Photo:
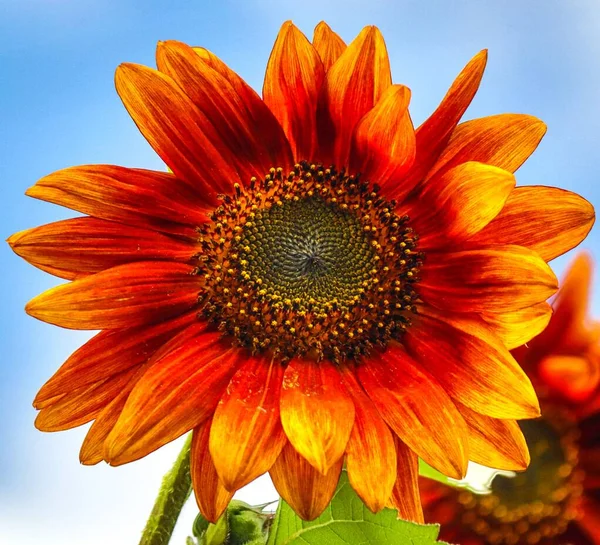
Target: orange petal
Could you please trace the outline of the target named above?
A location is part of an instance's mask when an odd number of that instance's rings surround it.
[[[483,50],[473,57],[457,77],[436,110],[416,131],[417,150],[414,165],[403,183],[411,187],[423,180],[426,174],[431,168],[448,142],[452,133],[471,102],[477,91],[484,72],[487,60],[487,50]]]
[[[86,165],[59,170],[41,179],[25,192],[29,196],[63,206],[99,218],[157,231],[174,234],[197,240],[196,226],[205,223],[213,201],[208,200],[196,188],[192,189],[172,174],[107,165]]]
[[[419,314],[407,330],[403,341],[409,352],[428,372],[432,374],[452,398],[478,412],[497,418],[533,418],[539,416],[539,406],[535,392],[527,376],[500,340],[483,321],[473,316],[438,312],[421,306]]]
[[[341,458],[324,474],[318,471],[299,454],[288,442],[270,470],[270,475],[276,489],[281,496],[303,520],[313,520],[321,514],[330,502],[336,489],[343,463]]]
[[[209,448],[220,479],[228,490],[235,491],[270,469],[287,440],[282,428],[279,413],[280,393],[284,370],[281,362],[258,357],[253,358],[242,366],[233,377],[216,409],[210,434]]]
[[[35,425],[37,429],[49,432],[67,430],[82,425],[94,419],[103,408],[113,400],[136,372],[136,367],[89,385],[72,390],[59,398],[56,402],[41,409],[36,418]]]
[[[377,27],[365,27],[342,54],[327,73],[320,98],[317,113],[320,149],[322,154],[321,160],[326,164],[333,163],[339,168],[347,165],[350,151],[352,134],[355,126],[364,115],[371,110],[392,83],[389,59],[383,37]]]
[[[546,132],[546,125],[538,119],[532,116],[521,114],[501,114],[467,121],[457,126],[444,150],[427,176],[428,179],[439,172],[468,161],[476,161],[498,167],[511,172],[515,172],[535,150]]]
[[[401,200],[412,188],[400,183],[403,177],[414,161],[416,148],[415,134],[408,108],[410,97],[410,89],[401,85],[392,85],[387,88],[378,102],[359,122],[354,131],[350,161],[350,169],[354,172],[360,172],[367,179],[384,187],[387,197]]]
[[[215,55],[204,48],[192,48],[203,61],[220,74],[228,81],[243,101],[253,121],[255,133],[260,135],[263,146],[272,158],[271,166],[284,168],[294,162],[289,143],[285,137],[281,138],[283,130],[277,119],[262,99],[237,73],[232,70]]]
[[[595,214],[593,206],[579,195],[562,189],[539,186],[517,187],[510,195],[502,212],[471,240],[472,242],[484,245],[493,244],[515,244],[527,247],[537,252],[545,261],[549,261],[563,254],[576,246],[587,236],[595,221]]]
[[[193,431],[190,460],[190,469],[194,492],[200,513],[210,522],[215,523],[225,510],[233,496],[233,492],[229,492],[223,485],[218,476],[209,449],[209,437],[212,419],[208,419]]]
[[[122,64],[117,69],[115,76],[116,89],[125,107],[146,139],[175,175],[198,187],[202,192],[213,198],[219,193],[226,193],[232,190],[233,184],[240,181],[234,168],[231,154],[204,114],[199,111],[188,97],[171,78],[155,70],[140,65],[130,64]]]
[[[397,475],[389,502],[392,507],[398,511],[398,518],[422,524],[424,523],[423,511],[419,491],[418,458],[416,454],[397,438],[395,438],[395,442],[397,462],[396,471]]]
[[[232,159],[241,179],[247,183],[253,176],[262,177],[273,166],[292,167],[292,161],[285,165],[274,164],[270,145],[275,150],[282,150],[286,144],[284,134],[282,130],[264,135],[268,140],[264,140],[261,134],[256,132],[256,126],[252,117],[243,100],[226,78],[202,59],[192,48],[180,42],[170,40],[158,44],[156,57],[159,70],[172,78],[206,117],[231,154]]]
[[[586,352],[589,346],[594,344],[599,339],[593,324],[589,319],[588,310],[591,295],[590,290],[593,278],[593,263],[591,257],[586,253],[580,253],[572,262],[563,280],[560,284],[560,288],[552,303],[554,314],[548,328],[544,331],[543,335],[532,344],[546,353],[559,350],[565,353],[582,354]]]
[[[62,398],[66,395],[63,393],[58,395],[50,397],[41,401],[35,400],[33,404],[35,409],[40,410],[55,404]]]
[[[316,114],[318,95],[323,82],[325,72],[319,54],[305,36],[290,20],[282,25],[268,62],[263,88],[264,100],[279,121],[290,143],[293,156],[298,160],[314,161],[317,147]]]
[[[544,358],[539,364],[538,373],[544,383],[560,396],[567,399],[573,403],[581,403],[587,401],[597,389],[600,382],[600,358],[594,358],[587,355],[582,356],[568,355],[551,355]]]
[[[449,310],[457,312],[496,312],[503,313],[519,310],[543,302],[555,293],[558,287],[558,282],[553,272],[538,254],[524,247],[513,245],[498,245],[483,249],[473,249],[441,254],[428,253],[426,262],[421,271],[422,276],[418,286],[418,292],[424,301],[442,310]]]
[[[481,317],[483,318],[495,335],[499,337],[505,346],[510,350],[523,345],[538,335],[545,330],[552,316],[552,309],[548,303],[542,302],[523,309],[505,313],[499,313],[485,312],[481,313]]]
[[[334,63],[341,55],[347,47],[345,43],[338,34],[333,31],[323,20],[315,28],[312,42],[322,61],[325,71],[329,70]]]
[[[153,353],[146,363],[138,366],[136,372],[128,383],[119,393],[96,417],[85,438],[80,451],[80,462],[85,465],[93,465],[105,459],[105,441],[118,420],[131,391],[139,379],[152,364],[168,352],[192,339],[205,329],[207,324],[202,323],[184,329],[179,334],[174,336],[168,341],[162,344],[160,348]],[[141,342],[137,347],[144,354],[142,346],[146,343]],[[196,313],[192,313],[193,319],[197,319]],[[117,342],[114,346],[120,346]]]
[[[145,362],[152,356],[157,349],[182,330],[199,321],[195,311],[172,320],[168,320],[154,325],[145,325],[141,327],[102,331],[88,341],[73,353],[59,369],[41,388],[34,401],[34,407],[38,408],[51,398],[102,380]]]
[[[496,167],[476,162],[467,162],[444,171],[432,178],[412,202],[407,203],[407,214],[413,219],[411,224],[419,235],[419,248],[424,250],[431,249],[444,249],[450,244],[467,240],[480,231],[501,212],[507,199],[515,186],[514,174]]]
[[[64,220],[19,232],[9,237],[7,241],[15,253],[38,268],[50,267],[60,271],[60,276],[69,279],[92,274],[117,265],[138,261],[159,260],[188,262],[199,249],[192,244],[145,229],[125,226],[121,224],[88,217]]]
[[[593,277],[593,262],[591,256],[587,253],[583,252],[578,254],[571,263],[567,272],[563,280],[559,291],[553,303],[554,313],[555,311],[553,323],[560,322],[560,327],[567,327],[571,324],[576,323],[583,323],[587,320],[591,286]]]
[[[95,465],[104,459],[104,443],[110,432],[116,423],[120,415],[128,397],[135,384],[147,369],[148,364],[144,364],[136,367],[136,371],[131,377],[128,383],[124,385],[115,397],[102,410],[96,417],[92,425],[89,429],[80,450],[79,456],[80,462],[84,465]]]
[[[137,326],[167,319],[189,310],[196,304],[200,287],[199,277],[193,274],[194,267],[178,263],[148,262],[140,262],[121,265],[50,289],[31,300],[26,307],[26,311],[32,316],[48,323],[71,329],[112,329]]]
[[[333,363],[292,360],[285,369],[281,395],[281,421],[286,434],[294,448],[311,464],[319,471],[324,474],[341,458],[345,450],[354,423],[354,405],[342,381],[340,375]]]
[[[137,383],[130,395],[119,419],[106,441],[106,459],[113,465],[120,465],[140,458],[182,435],[211,416],[229,381],[244,357],[244,352],[228,347],[220,342],[218,333],[202,333],[196,337],[166,353],[151,366]]]
[[[469,429],[469,457],[471,461],[495,469],[515,471],[523,471],[528,467],[530,460],[529,451],[524,437],[518,424],[515,420],[498,419],[483,415],[457,403],[459,409]]]
[[[125,404],[127,397],[130,393],[130,389],[124,389],[97,415],[92,425],[88,431],[82,444],[79,454],[80,463],[84,465],[95,465],[104,460],[104,443],[117,421]]]
[[[344,381],[352,395],[355,408],[355,416],[354,425],[346,449],[346,465],[350,484],[358,495],[371,511],[375,513],[381,510],[386,504],[391,494],[396,478],[396,451],[393,437],[388,427],[358,383],[352,371],[345,369],[343,373]]]
[[[374,405],[396,435],[425,461],[446,475],[460,479],[465,475],[467,464],[467,428],[460,414],[444,390],[435,379],[414,362],[400,347],[390,346],[387,351],[362,363],[356,372],[361,383]]]

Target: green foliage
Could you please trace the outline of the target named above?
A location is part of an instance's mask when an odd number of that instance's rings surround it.
[[[339,484],[332,501],[323,514],[315,520],[310,522],[302,521],[285,502],[281,500],[271,528],[267,545],[430,545],[438,544],[439,525],[421,525],[397,519],[397,511],[386,509],[374,515],[362,502],[350,486],[345,472],[342,472]]]
[[[329,506],[319,518],[310,522],[302,521],[282,499],[274,516],[263,511],[269,504],[252,506],[234,499],[216,524],[211,524],[199,514],[193,525],[193,533],[197,540],[197,545],[443,545],[436,540],[440,529],[437,525],[421,525],[397,519],[397,512],[388,508],[375,515],[368,510],[349,485],[346,472],[343,471],[335,494]],[[448,478],[420,460],[419,471],[422,476],[450,485]],[[188,538],[186,545],[196,545],[192,538]]]
[[[265,545],[266,539],[267,521],[273,518],[271,514],[262,512],[263,505],[254,507],[237,500],[232,500],[225,512],[215,524],[211,524],[199,514],[194,523],[193,530],[194,535],[198,540],[198,545]]]
[[[199,513],[196,518],[194,522],[192,530],[195,537],[199,538],[204,535],[210,523],[207,519],[203,517],[203,515]]]
[[[419,459],[419,474],[424,477],[430,479],[435,480],[446,485],[454,486],[452,480],[448,477],[432,467],[426,463],[421,459]]]

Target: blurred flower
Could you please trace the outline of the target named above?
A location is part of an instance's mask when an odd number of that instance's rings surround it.
[[[452,489],[431,481],[422,483],[425,517],[428,521],[442,523],[441,538],[462,545],[504,544],[509,545],[541,544],[600,545],[600,322],[589,322],[587,311],[591,278],[591,261],[588,255],[580,254],[573,263],[553,303],[554,313],[547,329],[528,344],[515,350],[514,354],[532,379],[540,398],[543,415],[540,419],[520,422],[532,456],[528,470],[513,477],[496,476],[491,485],[491,493],[483,495]]]
[[[26,307],[31,316],[62,327],[102,331],[72,355],[36,396],[37,428],[48,431],[68,429],[94,420],[81,450],[81,462],[121,464],[136,460],[193,429],[192,474],[200,510],[214,522],[236,490],[268,470],[281,496],[306,520],[319,516],[333,494],[345,458],[351,484],[373,512],[392,504],[405,519],[422,519],[417,487],[417,455],[447,475],[463,477],[469,459],[524,469],[529,454],[514,419],[537,417],[540,409],[532,385],[506,348],[538,335],[551,316],[546,300],[558,286],[546,262],[581,242],[595,221],[592,205],[571,192],[545,187],[515,188],[514,171],[530,156],[545,132],[544,123],[528,115],[504,114],[458,124],[479,86],[487,56],[483,50],[461,72],[435,112],[415,132],[408,110],[410,89],[392,83],[386,46],[377,27],[366,27],[348,47],[324,22],[317,26],[312,44],[292,23],[284,23],[268,62],[262,98],[211,52],[172,41],[157,45],[157,70],[134,64],[123,64],[116,71],[116,88],[131,117],[172,173],[99,165],[68,168],[43,177],[27,194],[89,215],[17,233],[9,241],[15,251],[34,265],[70,281],[35,298]]]

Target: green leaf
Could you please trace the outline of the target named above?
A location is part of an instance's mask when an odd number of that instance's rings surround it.
[[[196,518],[193,524],[192,531],[194,537],[198,538],[202,537],[205,533],[209,525],[209,521],[205,518],[199,513]]]
[[[452,486],[456,486],[450,478],[435,469],[419,458],[419,475],[429,479],[435,480],[444,484]]]
[[[267,522],[273,518],[272,513],[263,513],[263,508],[268,505],[253,506],[238,500],[232,500],[223,514],[215,524],[210,524],[200,513],[196,518],[193,527],[194,536],[198,538],[200,545],[265,545],[266,541]]]
[[[201,545],[225,545],[228,534],[228,520],[225,512],[215,524],[210,524],[202,538]]]
[[[397,519],[397,510],[386,509],[374,515],[362,502],[351,487],[345,471],[341,475],[338,487],[330,504],[322,515],[315,520],[308,522],[301,520],[285,502],[281,500],[271,529],[267,545],[427,545],[440,544],[436,540],[439,533],[439,525],[421,525]]]
[[[268,516],[255,507],[238,500],[232,500],[227,509],[229,531],[227,545],[248,545],[256,543],[264,545],[265,541],[262,530],[266,519]]]

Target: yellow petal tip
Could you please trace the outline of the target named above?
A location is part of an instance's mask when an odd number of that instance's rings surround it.
[[[34,185],[26,189],[24,193],[27,197],[28,196],[35,198],[38,196],[39,192],[39,188],[37,184],[34,184]]]
[[[316,25],[315,30],[323,29],[330,30],[331,30],[331,27],[323,20]]]

